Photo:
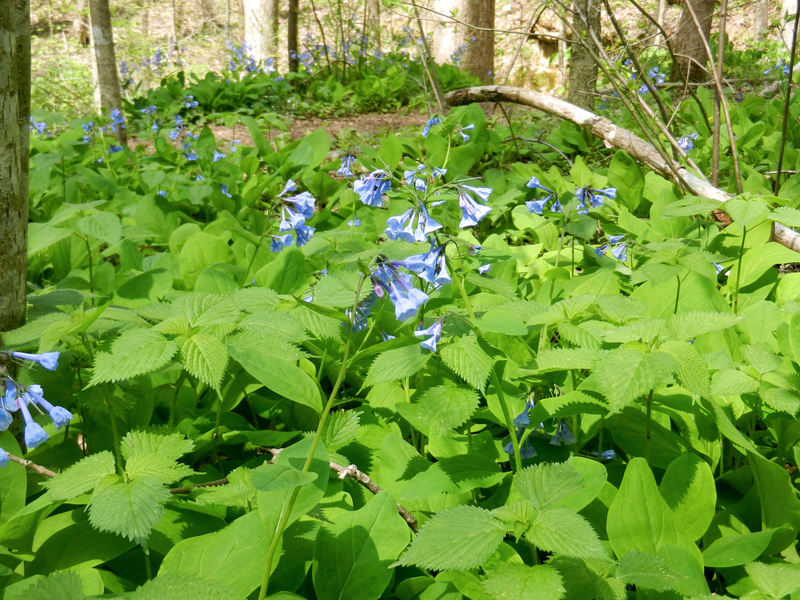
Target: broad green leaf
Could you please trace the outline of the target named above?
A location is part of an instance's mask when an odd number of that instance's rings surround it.
[[[312,472],[304,472],[287,465],[282,465],[265,463],[251,471],[251,481],[256,490],[267,492],[277,491],[302,486],[312,482],[317,479],[317,474]]]
[[[752,198],[734,197],[720,206],[731,218],[736,223],[745,227],[750,227],[755,225],[767,217],[769,210],[766,200],[759,198]]]
[[[732,286],[738,279],[740,289],[754,282],[775,265],[790,262],[795,262],[797,258],[797,253],[775,242],[768,242],[745,251],[742,257],[740,274],[737,273],[739,267],[735,264],[728,279],[728,285]]]
[[[522,564],[511,564],[505,563],[490,571],[483,583],[483,590],[488,598],[495,600],[559,600],[564,597],[565,590],[561,576],[556,569],[548,565],[540,565],[530,566]]]
[[[181,275],[185,283],[190,289],[194,289],[195,282],[200,273],[208,267],[217,264],[227,264],[231,259],[231,250],[225,240],[220,237],[201,231],[196,231],[186,240],[180,251],[179,260]]]
[[[28,490],[28,478],[26,470],[22,465],[12,463],[5,466],[0,472],[0,523],[4,523],[26,506],[26,497]],[[22,455],[21,449],[14,435],[10,431],[0,433],[0,447],[7,452],[20,456]],[[113,471],[113,460],[112,462],[112,473]]]
[[[660,493],[674,514],[686,538],[695,541],[704,535],[714,517],[716,504],[716,488],[713,475],[707,463],[694,454],[684,454],[672,462],[667,469],[660,484]]]
[[[321,278],[313,288],[313,294],[314,302],[324,306],[335,308],[351,308],[354,303],[360,277],[359,273],[355,271],[337,271],[329,273]],[[367,296],[371,289],[369,285],[363,285],[361,292],[361,299]]]
[[[751,454],[749,458],[749,463],[753,473],[756,487],[760,499],[762,523],[764,529],[776,527],[788,526],[796,531],[800,528],[800,500],[793,485],[789,474],[783,466]]]
[[[274,534],[280,507],[276,506],[273,511],[275,519],[270,523],[263,522],[258,512],[250,512],[237,519],[220,531],[186,539],[175,545],[164,558],[159,571],[159,576],[178,574],[206,579],[217,585],[223,585],[234,598],[245,598],[259,586],[264,569],[267,552]],[[277,565],[277,561],[273,561],[273,570]],[[276,552],[280,552],[280,544]]]
[[[126,596],[127,600],[239,600],[238,596],[221,582],[215,582],[205,578],[181,573],[169,573],[163,574],[159,573],[157,577],[147,582],[130,595]]]
[[[109,245],[117,244],[120,241],[122,229],[119,217],[115,214],[108,212],[98,212],[82,218],[77,222],[76,227],[78,231],[91,238]]]
[[[432,570],[467,569],[476,568],[488,560],[500,544],[504,536],[504,531],[499,521],[488,511],[475,506],[461,505],[439,512],[423,525],[421,531],[396,563],[402,565],[413,565]]]
[[[524,468],[515,474],[513,484],[515,488],[524,498],[530,502],[537,511],[543,511],[555,507],[570,496],[579,492],[583,486],[583,478],[569,461],[563,463],[542,463]]]
[[[305,258],[302,251],[296,248],[291,248],[280,253],[277,258],[263,267],[256,275],[256,281],[280,294],[290,294],[299,293],[306,284],[305,265]]]
[[[325,424],[322,440],[326,447],[330,451],[335,451],[355,440],[358,433],[359,425],[360,413],[354,410],[331,411]]]
[[[769,595],[774,600],[779,600],[790,594],[794,593],[800,589],[800,569],[794,567],[787,564],[767,564],[758,562],[754,562],[745,566],[745,569],[755,585],[762,591]]]
[[[92,386],[105,382],[114,382],[128,379],[157,370],[169,362],[178,349],[175,342],[167,339],[159,333],[151,329],[129,329],[121,334],[112,344],[110,353],[98,353],[95,357],[92,380],[88,384]]]
[[[59,571],[51,574],[39,580],[25,589],[23,597],[27,600],[84,600],[85,594],[80,576],[74,571]]]
[[[478,407],[479,401],[478,394],[473,390],[451,384],[445,384],[427,388],[420,394],[418,402],[412,405],[416,410],[417,416],[422,423],[427,424],[426,435],[433,431],[448,430],[460,427],[469,419]]]
[[[704,550],[703,555],[705,566],[710,567],[731,567],[746,564],[759,558],[769,545],[778,529],[768,529],[763,531],[738,535],[729,534],[717,539]]]
[[[768,219],[779,223],[788,227],[800,227],[800,212],[797,208],[787,207],[779,207],[774,210],[768,215]]]
[[[536,517],[525,534],[526,538],[533,542],[538,548],[565,556],[587,559],[606,559],[608,556],[595,531],[586,519],[573,510],[562,508],[543,510]]]
[[[507,474],[501,472],[499,466],[494,459],[483,454],[465,454],[442,458],[435,464],[463,491],[469,491],[478,487],[487,488],[497,484],[505,478]]]
[[[693,311],[680,313],[670,316],[666,323],[665,332],[669,339],[679,341],[690,341],[703,334],[728,328],[741,321],[741,317],[737,315],[706,311]]]
[[[256,500],[256,491],[251,478],[251,469],[244,467],[238,467],[227,475],[228,483],[224,485],[209,487],[197,488],[196,502],[203,505],[216,504],[246,508],[254,505]]]
[[[617,201],[625,204],[631,211],[635,211],[641,201],[644,187],[644,177],[638,163],[622,150],[618,150],[614,154],[608,169],[607,175],[609,185],[617,189]]]
[[[112,453],[108,451],[102,451],[82,459],[57,476],[44,482],[49,494],[54,500],[69,500],[95,488],[105,476],[115,474],[115,461]]]
[[[528,330],[524,322],[519,319],[512,314],[501,309],[495,309],[487,312],[478,319],[476,325],[480,331],[498,333],[513,336],[522,336],[526,335]]]
[[[268,345],[255,343],[254,339],[237,338],[228,345],[228,349],[233,359],[240,363],[242,367],[262,384],[274,392],[292,401],[310,407],[320,414],[322,411],[322,399],[317,385],[305,371],[274,353]]]
[[[440,354],[443,362],[460,377],[479,391],[484,390],[493,362],[492,358],[486,354],[480,346],[475,336],[460,337],[440,349]]]
[[[623,581],[628,584],[647,589],[661,591],[677,589],[684,577],[671,569],[667,563],[661,558],[648,553],[636,550],[631,550],[621,557],[617,565],[616,576]]]
[[[215,389],[219,388],[224,377],[229,356],[224,343],[220,339],[204,333],[196,333],[186,339],[181,348],[184,368],[192,375]]]
[[[631,348],[622,347],[610,351],[595,365],[592,378],[609,403],[609,408],[612,413],[621,410],[638,398],[645,395],[658,386],[664,384],[679,367],[678,363],[668,354],[661,352],[644,352]]]
[[[656,555],[663,544],[679,544],[683,536],[679,531],[680,526],[674,515],[660,494],[651,470],[644,458],[636,457],[629,461],[619,489],[609,507],[606,525],[607,532],[614,552],[620,557],[633,550]]]
[[[598,350],[578,348],[573,349],[563,348],[557,348],[540,351],[536,357],[537,369],[541,372],[569,369],[592,369],[604,353]]]
[[[322,600],[337,600],[347,598],[357,598],[365,600],[376,600],[380,597],[392,578],[393,572],[389,567],[407,545],[409,537],[409,529],[397,512],[396,504],[390,494],[383,492],[374,497],[361,509],[350,512],[337,511],[334,523],[325,523],[320,529],[314,549],[313,580],[316,597]]]
[[[92,525],[101,531],[115,533],[139,544],[145,543],[153,527],[164,512],[164,506],[170,497],[169,491],[160,481],[150,478],[140,478],[127,481],[123,481],[116,477],[107,477],[98,484],[88,505],[89,519]]]
[[[416,373],[425,366],[431,356],[430,352],[422,349],[418,343],[386,351],[378,355],[371,365],[363,386],[372,386],[378,383],[385,383],[402,379]]]

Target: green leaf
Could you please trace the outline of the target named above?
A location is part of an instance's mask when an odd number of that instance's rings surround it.
[[[268,344],[260,343],[250,338],[237,338],[228,345],[229,354],[251,375],[262,384],[274,392],[292,401],[310,407],[318,413],[322,412],[322,400],[319,389],[313,379],[303,370],[274,353]]]
[[[790,475],[782,466],[758,456],[750,454],[749,459],[749,464],[753,472],[756,487],[760,499],[762,523],[764,529],[775,527],[787,526],[796,531],[800,528],[800,500],[792,483]]]
[[[402,379],[416,373],[425,366],[432,354],[421,348],[419,343],[383,352],[376,357],[370,367],[364,383],[365,388],[380,383],[385,383]]]
[[[196,576],[179,573],[171,573],[163,574],[159,573],[157,577],[147,582],[126,598],[130,600],[240,600],[238,596],[221,582],[215,582]]]
[[[607,174],[609,185],[617,189],[617,200],[625,204],[631,211],[635,211],[641,201],[644,187],[644,177],[638,163],[622,150],[618,150],[614,155],[609,166]]]
[[[566,508],[557,508],[541,511],[534,520],[525,535],[530,540],[538,547],[550,552],[557,553],[561,555],[585,559],[607,559],[608,555],[597,534],[588,521],[576,512]]]
[[[365,600],[379,599],[392,578],[393,573],[389,566],[405,548],[409,538],[409,529],[398,513],[392,496],[382,491],[360,509],[352,512],[337,511],[335,522],[321,526],[314,548],[313,582],[318,600],[337,600],[345,598],[357,598]]]
[[[277,491],[302,486],[312,482],[317,479],[317,474],[312,472],[304,472],[292,467],[288,465],[282,465],[265,463],[252,471],[251,476],[252,483],[256,490],[267,492]]]
[[[193,474],[193,470],[187,465],[177,462],[179,458],[193,449],[193,443],[179,434],[162,435],[140,431],[129,431],[120,443],[122,455],[125,459],[125,471],[129,478],[150,478],[165,484],[180,480]]]
[[[123,481],[117,477],[109,476],[100,482],[93,493],[88,506],[89,518],[92,526],[102,531],[115,533],[139,544],[145,544],[153,527],[163,514],[165,505],[171,496],[168,489],[157,480],[149,478],[140,478],[127,481]]]
[[[710,567],[722,568],[738,566],[753,561],[762,555],[769,545],[775,535],[781,529],[768,529],[763,531],[738,535],[729,534],[717,539],[703,551],[703,558],[705,566]]]
[[[104,477],[115,473],[115,461],[112,453],[108,451],[103,451],[84,458],[67,469],[58,476],[43,482],[53,500],[69,500],[95,488]]]
[[[771,269],[777,264],[795,262],[797,258],[797,252],[789,249],[775,242],[768,242],[745,251],[741,261],[741,274],[737,275],[738,266],[734,265],[728,280],[730,286],[737,281],[740,289],[756,281],[766,272]]]
[[[645,459],[637,456],[629,462],[619,489],[609,507],[606,525],[607,532],[614,551],[620,558],[633,549],[655,555],[663,544],[679,544],[681,540],[680,526],[669,507],[661,496],[652,473]]]
[[[679,366],[671,356],[662,352],[644,352],[631,348],[623,347],[609,351],[595,367],[592,376],[599,389],[608,400],[610,412],[618,412],[630,403],[666,382]]]
[[[583,486],[583,479],[573,465],[567,461],[563,463],[542,463],[524,468],[514,475],[514,488],[540,512],[554,507],[570,496],[579,492]]]
[[[492,358],[483,351],[474,335],[456,339],[442,348],[439,352],[444,363],[460,377],[479,391],[484,391],[493,363]]]
[[[169,362],[178,349],[175,342],[167,339],[159,333],[151,329],[130,329],[125,331],[112,344],[110,353],[98,353],[95,357],[92,378],[88,386],[92,386],[105,382],[115,382],[131,378],[157,370]]]
[[[555,349],[549,349],[539,352],[536,358],[537,368],[540,372],[564,370],[567,369],[592,369],[602,356],[604,352],[592,349],[573,348],[557,348]]]
[[[789,207],[778,207],[767,216],[768,219],[779,223],[788,227],[800,227],[800,209]]]
[[[303,252],[295,248],[291,248],[280,253],[277,258],[263,267],[256,275],[256,280],[264,286],[273,290],[279,294],[292,294],[300,292],[306,284],[305,259]]]
[[[88,237],[106,244],[111,245],[118,243],[121,238],[122,227],[118,216],[109,212],[98,212],[82,218],[77,222],[76,229]]]
[[[396,564],[405,565],[413,565],[432,570],[459,570],[476,568],[488,560],[500,544],[504,536],[504,531],[500,523],[489,511],[473,506],[462,505],[446,509],[436,514],[426,523]]]
[[[224,376],[229,357],[224,343],[218,338],[202,333],[196,333],[185,340],[181,348],[181,352],[183,359],[183,365],[187,372],[196,377],[213,388],[218,389]]]
[[[322,440],[328,450],[333,452],[355,440],[358,433],[360,416],[358,412],[354,410],[344,410],[331,412],[325,424]]]
[[[528,330],[524,322],[519,319],[512,314],[503,310],[494,309],[487,312],[478,319],[476,325],[480,331],[498,333],[513,336],[523,336],[527,334]]]
[[[60,571],[46,576],[27,588],[24,593],[25,600],[84,600],[85,594],[81,578],[75,571]]]
[[[708,528],[715,514],[716,500],[716,488],[713,475],[707,463],[694,454],[683,454],[671,463],[664,474],[660,486],[660,493],[675,516],[686,538],[695,541],[701,538]]]
[[[418,419],[427,424],[430,432],[454,429],[464,424],[472,415],[478,407],[480,396],[473,390],[452,384],[445,384],[427,388],[422,393],[416,403],[412,405],[416,410]]]
[[[666,322],[665,333],[670,339],[680,341],[689,341],[706,333],[722,330],[733,326],[742,320],[737,315],[706,311],[693,311],[672,315]]]
[[[559,600],[564,597],[565,589],[562,583],[562,579],[558,571],[549,565],[542,565],[530,566],[522,564],[514,564],[504,563],[489,572],[487,577],[482,584],[483,589],[487,596],[493,600]]]
[[[735,197],[720,205],[720,209],[725,211],[735,223],[745,227],[750,227],[765,219],[770,211],[766,201],[762,198],[751,198]]]
[[[336,271],[329,273],[321,278],[314,287],[313,292],[314,303],[333,308],[351,308],[354,303],[361,274],[355,271]],[[364,285],[361,291],[362,300],[369,292],[370,286]]]
[[[768,594],[773,600],[779,600],[790,594],[800,590],[800,569],[784,564],[767,564],[758,562],[754,562],[745,566],[745,569],[755,585],[762,591]]]
[[[246,509],[254,505],[256,500],[256,491],[251,478],[251,469],[244,467],[238,467],[227,475],[228,484],[210,487],[197,488],[196,503],[203,505],[210,505],[214,504],[244,508]]]
[[[620,558],[615,575],[627,584],[658,591],[664,591],[677,588],[684,577],[670,569],[669,565],[661,558],[648,553],[632,550]]]
[[[660,346],[660,350],[667,353],[675,359],[679,366],[677,373],[678,378],[683,386],[690,392],[699,396],[704,396],[710,394],[710,378],[708,365],[693,346],[689,343],[676,341],[668,341]]]
[[[29,488],[27,470],[22,465],[10,464],[0,470],[0,523],[6,523],[26,507],[26,498]],[[14,435],[10,431],[0,432],[0,446],[7,452],[21,456],[22,454],[20,447]],[[1,534],[0,540],[4,540]]]
[[[194,285],[200,273],[208,267],[218,264],[227,264],[231,259],[231,250],[225,240],[215,235],[201,231],[192,233],[185,241],[178,258],[182,277],[188,289],[194,289]]]

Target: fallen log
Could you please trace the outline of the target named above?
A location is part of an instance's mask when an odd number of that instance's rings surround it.
[[[478,102],[511,102],[538,109],[581,126],[604,141],[608,147],[612,146],[624,151],[663,177],[674,180],[697,196],[723,202],[733,197],[733,195],[712,185],[704,178],[696,175],[680,165],[663,157],[652,145],[629,130],[619,127],[608,119],[555,97],[539,92],[511,86],[499,85],[470,87],[452,91],[445,95],[445,100],[449,106],[455,106]],[[790,249],[800,252],[800,233],[778,223],[774,223],[772,240]]]

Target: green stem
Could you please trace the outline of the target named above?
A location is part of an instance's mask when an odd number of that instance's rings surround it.
[[[151,581],[152,577],[152,569],[149,549],[144,547],[143,548],[145,564],[146,579]]]
[[[554,270],[558,269],[560,262],[561,254],[563,247],[564,237],[567,231],[563,230],[559,238],[559,242],[558,251],[555,260],[554,266]],[[554,294],[555,277],[551,278],[551,283],[549,293],[549,301],[552,305],[553,294]]]
[[[652,412],[653,392],[652,389],[648,396],[646,406],[646,421],[645,444],[645,459],[649,462],[650,457],[651,439],[652,435],[651,431],[652,417]]]
[[[518,471],[522,469],[522,461],[520,447],[516,434],[516,429],[513,423],[513,420],[509,411],[504,394],[502,390],[501,383],[494,368],[491,371],[492,382],[495,387],[501,406],[506,424],[511,440],[514,455],[515,465],[515,470]]]
[[[120,446],[121,440],[118,426],[111,402],[110,401],[107,392],[104,395],[104,401],[110,416],[110,420],[113,442],[113,449],[116,462],[116,470],[119,475],[123,475],[121,453]]]
[[[681,280],[680,276],[676,274],[677,283],[677,287],[673,314],[677,314],[678,310],[680,294],[681,290]]]
[[[743,227],[742,239],[740,247],[740,250],[737,262],[737,270],[735,286],[734,299],[734,313],[738,314],[739,289],[740,287],[740,279],[742,263],[746,234],[746,229],[747,228]]]
[[[176,383],[175,393],[173,395],[170,408],[170,414],[168,418],[168,427],[170,427],[174,424],[175,414],[177,407],[177,402],[181,387],[186,375],[186,371],[181,370],[180,374]]]
[[[88,263],[89,277],[89,284],[90,292],[94,293],[93,276],[93,266],[91,245],[88,236],[84,238],[86,244],[87,250]],[[93,305],[94,303],[94,298],[89,299]]]
[[[603,444],[605,421],[605,416],[601,416],[600,424],[598,434],[598,459],[601,459],[601,454],[603,451]]]
[[[463,258],[462,261],[462,269],[460,273],[455,269],[451,268],[451,277],[464,301],[470,319],[474,324],[475,320],[475,315],[470,301],[463,284],[463,279],[461,275],[463,272]]]
[[[324,408],[307,456],[301,471],[308,472],[317,448],[321,439],[325,424],[339,391],[345,376],[352,338],[353,330],[352,325],[348,331],[347,339],[344,348],[340,367],[337,377]],[[272,566],[276,550],[288,521],[299,492],[300,486],[294,488],[287,502],[282,509],[276,529],[267,552],[260,590],[258,596],[258,600],[264,600],[267,593]],[[355,314],[365,277],[362,273],[356,292],[351,314]]]
[[[215,417],[215,422],[214,433],[212,437],[212,464],[216,465],[218,461],[218,451],[219,429],[221,422],[221,416],[223,403],[223,399],[219,388],[216,389],[218,401],[218,405]]]

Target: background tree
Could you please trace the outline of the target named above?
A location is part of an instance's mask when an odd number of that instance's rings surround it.
[[[681,13],[675,36],[673,49],[676,59],[672,75],[674,81],[699,81],[707,79],[708,74],[705,68],[708,58],[703,41],[709,39],[715,2],[711,0],[683,0]],[[697,22],[701,26],[698,30]]]
[[[97,79],[102,110],[110,115],[114,109],[121,109],[122,105],[119,80],[114,48],[113,35],[108,0],[89,0],[91,20],[92,44],[94,49],[97,72]],[[118,138],[121,143],[126,143],[125,128],[117,127]]]
[[[380,31],[380,0],[365,0],[365,29],[364,34],[369,36],[369,41],[373,43],[375,49],[380,50],[381,46]]]
[[[28,0],[4,0],[0,5],[0,266],[0,332],[20,326],[24,322],[26,302],[27,272],[28,176],[30,89],[30,13]]]
[[[589,51],[584,44],[592,45],[591,36],[592,30],[600,39],[600,0],[576,0],[575,5],[575,11],[572,22],[572,35],[571,64],[569,72],[568,89],[568,101],[589,110],[594,110],[595,92],[598,70],[597,64]]]
[[[434,3],[433,56],[437,62],[445,62],[454,58],[464,70],[468,71],[480,78],[483,83],[491,83],[494,75],[494,38],[495,0],[438,0]]]
[[[274,54],[277,43],[278,29],[278,0],[243,0],[245,30],[244,41],[248,45],[250,55],[257,60],[263,60]]]
[[[289,6],[287,26],[287,40],[288,62],[290,71],[295,72],[298,70],[298,27],[299,5],[299,0],[289,0]]]

